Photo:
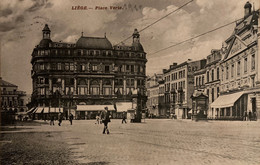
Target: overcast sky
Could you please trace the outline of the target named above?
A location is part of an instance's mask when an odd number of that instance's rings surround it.
[[[31,69],[31,54],[34,47],[39,43],[42,38],[42,31],[44,24],[48,23],[51,30],[51,37],[52,41],[76,42],[83,30],[85,36],[94,36],[101,37],[105,34],[112,44],[116,44],[132,34],[135,28],[141,29],[189,1],[190,0],[85,0],[2,0],[0,2],[0,39],[1,43],[0,47],[1,57],[1,77],[6,80],[19,86],[19,90],[24,90],[30,95],[32,90]],[[211,49],[219,49],[226,38],[230,36],[234,28],[235,23],[222,29],[168,50],[156,54],[150,55],[153,52],[215,28],[243,17],[244,13],[244,4],[248,1],[244,0],[195,0],[180,10],[140,33],[140,39],[147,55],[147,75],[151,75],[154,73],[161,73],[163,68],[167,68],[174,62],[180,63],[189,59],[196,60],[204,58],[210,54]],[[116,6],[125,6],[125,10],[71,10],[73,6],[79,5],[91,7],[101,6],[105,7]],[[259,8],[259,0],[249,0],[253,4],[254,2],[255,10]],[[125,44],[131,44],[132,40],[130,39]]]

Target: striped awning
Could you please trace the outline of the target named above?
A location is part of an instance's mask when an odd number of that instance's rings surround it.
[[[42,113],[44,109],[44,107],[37,107],[35,111],[33,112],[38,114],[41,113]]]
[[[63,113],[63,108],[55,107],[50,107],[50,111],[48,112],[53,113],[59,113],[59,112]]]
[[[31,113],[38,107],[34,107],[32,108],[28,111],[25,113]]]
[[[108,108],[109,111],[114,111],[115,109],[114,110],[114,105],[77,105],[77,111],[103,111],[105,107],[109,107]]]

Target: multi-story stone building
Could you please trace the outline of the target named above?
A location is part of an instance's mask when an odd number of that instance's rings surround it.
[[[32,71],[31,75],[33,83],[32,101],[35,107],[39,107],[44,112],[50,112],[53,108],[63,112],[67,116],[70,112],[75,113],[77,118],[91,118],[95,116],[97,111],[103,110],[105,105],[111,110],[115,107],[118,111],[127,111],[127,109],[132,107],[125,107],[125,105],[132,105],[126,104],[121,108],[122,103],[130,103],[133,101],[132,94],[134,90],[137,91],[143,107],[145,106],[146,99],[145,95],[146,59],[146,54],[140,42],[140,36],[136,28],[133,35],[133,41],[131,46],[119,45],[112,46],[112,45],[106,36],[102,37],[89,37],[82,35],[76,43],[53,42],[51,39],[51,32],[47,24],[46,24],[43,30],[43,37],[39,44],[33,49],[31,62],[32,66]]]
[[[225,52],[221,51],[226,49],[224,48],[220,50],[212,50],[210,55],[207,56],[207,63],[205,67],[206,72],[205,75],[206,79],[205,86],[205,90],[206,94],[208,97],[208,105],[209,105],[214,102],[215,99],[219,96],[220,92],[220,63],[219,63],[222,58],[222,54]],[[209,118],[214,118],[213,111],[210,107],[208,107],[207,116]]]
[[[27,103],[28,105],[28,97],[24,91],[20,91],[18,90],[18,86],[13,84],[1,79],[0,78],[1,96],[1,109],[4,111],[13,111],[17,113],[18,112],[26,112],[28,109],[26,105]]]
[[[252,116],[250,117],[255,119],[258,113],[258,117],[260,113],[260,68],[260,60],[258,52],[259,48],[259,23],[258,25],[259,17],[259,10],[256,11],[252,10],[252,6],[248,1],[244,7],[244,18],[237,23],[233,33],[229,38],[225,41],[227,45],[227,50],[223,58],[220,62],[220,73],[221,85],[220,89],[221,93],[220,97],[215,100],[211,105],[211,108],[213,112],[213,117],[217,118],[228,119],[241,119],[244,117]]]
[[[206,94],[205,85],[206,69],[207,68],[201,68],[203,69],[194,72],[194,82],[195,92],[197,91],[202,92]]]
[[[8,114],[12,113],[14,118],[15,117],[17,118],[19,114],[24,113],[28,110],[27,105],[29,100],[27,99],[29,98],[27,94],[26,96],[26,92],[18,90],[18,86],[4,80],[3,81],[1,77],[0,79],[1,95],[1,111],[2,121],[4,121],[8,120]]]
[[[162,79],[158,81],[159,85],[159,96],[158,103],[159,113],[160,117],[167,118],[165,117],[169,117],[169,112],[167,112],[167,104],[165,104],[165,91],[164,80]]]
[[[147,84],[147,95],[148,99],[147,100],[147,104],[148,114],[151,116],[160,116],[159,99],[159,81],[163,80],[162,79],[162,74],[155,74],[150,77],[148,77],[146,82]]]
[[[175,114],[177,118],[185,119],[190,117],[189,112],[190,111],[192,106],[192,102],[190,98],[192,95],[194,91],[194,72],[204,67],[206,63],[205,59],[197,61],[195,61],[189,60],[185,62],[178,65],[177,66],[177,63],[172,64],[168,70],[164,69],[163,71],[164,75],[165,89],[165,103],[170,105],[170,112],[171,114]]]

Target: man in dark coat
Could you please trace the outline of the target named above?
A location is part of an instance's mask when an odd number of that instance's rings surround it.
[[[50,125],[54,125],[54,116],[55,115],[51,114],[50,121]]]
[[[61,113],[62,112],[59,112],[58,117],[58,121],[59,121],[58,125],[61,126],[62,121],[62,117],[63,117]]]
[[[108,126],[108,122],[110,122],[110,115],[108,111],[108,107],[103,108],[106,110],[104,112],[103,110],[101,117],[102,117],[102,121],[104,124],[103,134],[105,134],[107,130],[107,134],[109,134]]]
[[[72,126],[72,121],[74,116],[72,115],[74,114],[70,113],[69,118],[69,120]]]
[[[126,116],[125,112],[123,112],[123,116],[122,123],[123,125],[123,122],[127,123],[126,120]]]

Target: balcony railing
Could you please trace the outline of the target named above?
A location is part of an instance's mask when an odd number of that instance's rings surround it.
[[[1,95],[26,95],[26,92],[22,91],[1,91]]]

